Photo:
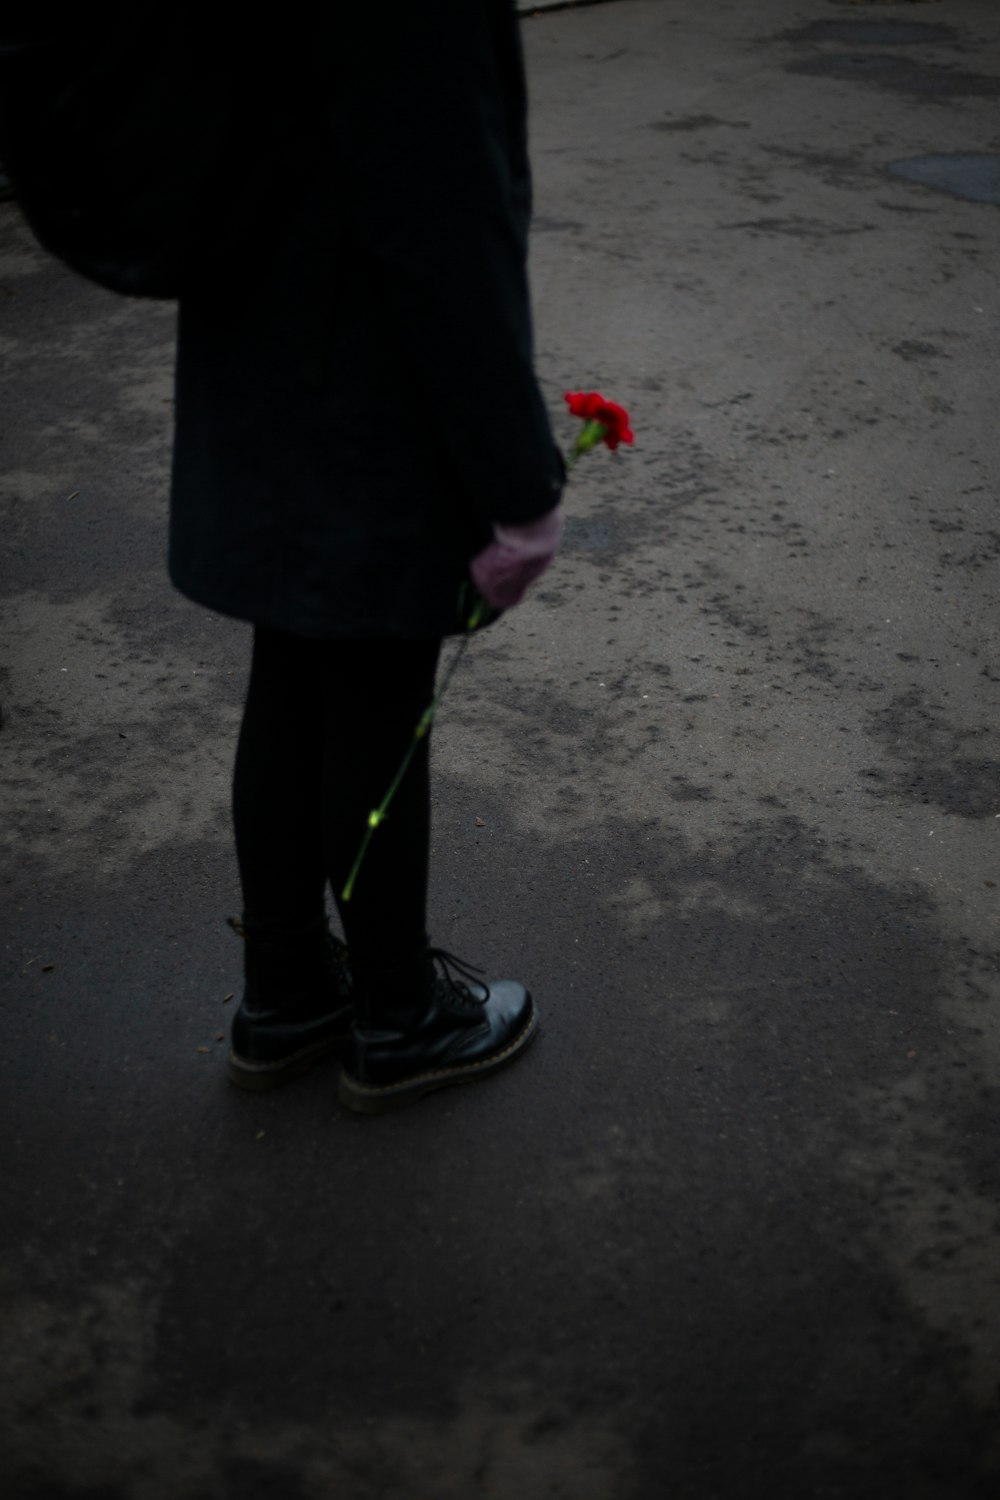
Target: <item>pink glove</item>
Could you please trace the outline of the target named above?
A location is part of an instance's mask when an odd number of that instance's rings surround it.
[[[557,506],[539,520],[522,525],[512,526],[494,525],[494,540],[470,561],[470,573],[478,590],[492,607],[499,609],[511,608],[521,602],[529,585],[547,569],[558,550],[564,526],[562,506]]]

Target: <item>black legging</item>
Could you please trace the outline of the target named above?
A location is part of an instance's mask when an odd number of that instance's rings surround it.
[[[363,839],[369,812],[379,805],[409,745],[415,725],[432,698],[440,640],[311,640],[257,626],[249,686],[234,768],[233,810],[246,925],[276,935],[299,931],[322,919],[326,881],[330,881],[348,945],[355,958],[384,963],[388,952],[403,954],[425,942],[430,817],[429,735],[422,741],[367,852],[350,902],[343,902],[340,895]]]

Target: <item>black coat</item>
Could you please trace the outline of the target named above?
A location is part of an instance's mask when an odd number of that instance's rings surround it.
[[[490,539],[492,523],[538,519],[558,501],[563,472],[533,371],[525,252],[530,195],[525,136],[525,91],[517,23],[510,0],[397,0],[388,3],[323,6],[329,20],[273,65],[270,101],[262,101],[259,212],[239,268],[223,278],[214,273],[181,298],[170,544],[171,578],[186,595],[221,612],[311,637],[435,636],[462,628],[459,597],[470,557]]]

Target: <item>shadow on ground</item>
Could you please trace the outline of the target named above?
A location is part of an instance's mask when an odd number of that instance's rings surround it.
[[[491,959],[518,953],[544,1008],[547,1034],[520,1068],[505,1077],[372,1123],[337,1112],[331,1070],[262,1100],[224,1090],[221,1043],[233,962],[210,902],[232,876],[220,846],[182,846],[135,863],[115,889],[50,883],[49,931],[24,935],[56,968],[13,976],[13,1173],[23,1213],[3,1234],[13,1293],[5,1313],[4,1432],[8,1483],[23,1500],[177,1496],[450,1495],[656,1496],[668,1471],[678,1496],[750,1493],[932,1497],[967,1494],[993,1445],[999,1287],[989,1247],[1000,1180],[991,1130],[998,1100],[978,1066],[975,1016],[989,957],[947,944],[920,889],[884,887],[834,860],[817,830],[767,812],[702,849],[658,822],[610,822],[586,837],[526,841],[480,786],[453,784],[443,795],[438,843],[464,848],[442,871],[436,898],[457,947],[477,930]],[[110,962],[123,1003],[95,1030]],[[471,835],[451,808],[481,807],[485,831]],[[960,1027],[938,1002],[961,990],[967,1019]],[[115,956],[94,940],[115,911]]]

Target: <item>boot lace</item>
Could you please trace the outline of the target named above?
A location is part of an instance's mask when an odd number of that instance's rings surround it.
[[[464,1010],[478,1010],[484,1005],[489,993],[488,989],[478,978],[484,971],[476,966],[469,964],[443,949],[429,947],[427,956],[435,966],[435,982],[446,985],[450,993],[449,1000]],[[477,996],[463,980],[468,981],[483,990],[482,996]]]

